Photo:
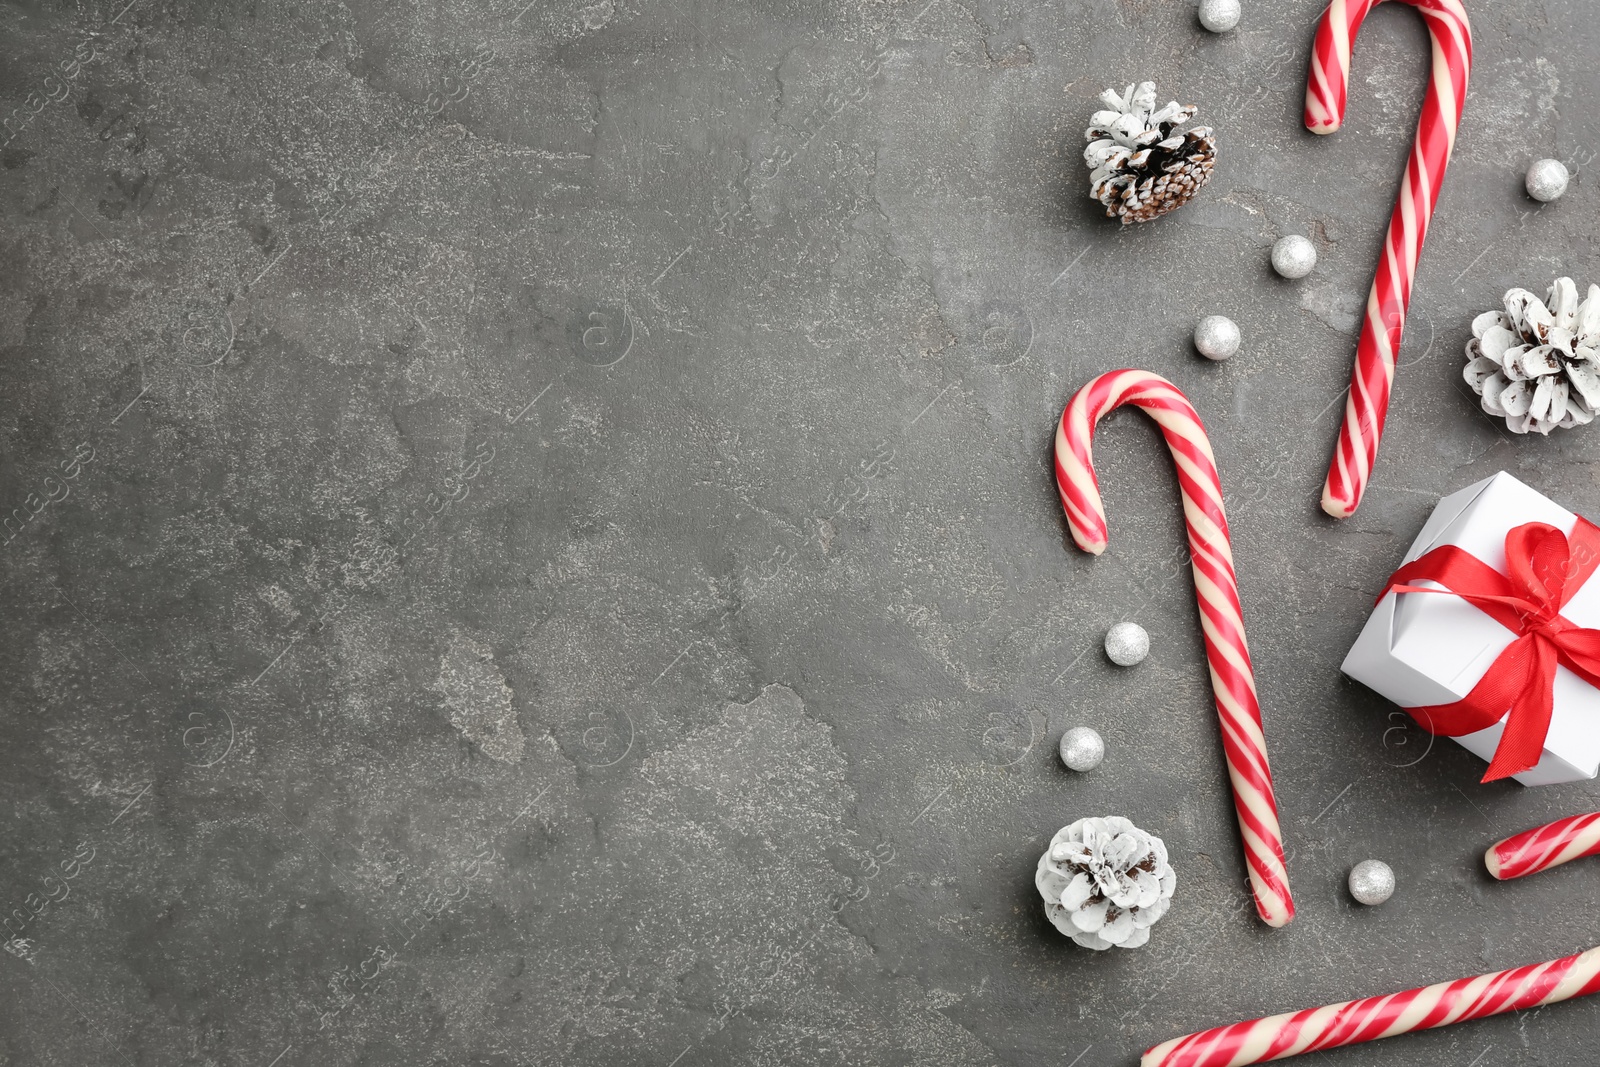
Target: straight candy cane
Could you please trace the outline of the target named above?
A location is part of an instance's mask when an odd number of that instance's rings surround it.
[[[1101,417],[1125,403],[1143,408],[1160,426],[1176,465],[1191,554],[1191,563],[1216,706],[1221,720],[1224,747],[1253,895],[1259,915],[1269,926],[1282,927],[1294,917],[1284,858],[1284,850],[1233,565],[1219,477],[1203,425],[1187,398],[1168,380],[1143,370],[1122,370],[1104,374],[1087,384],[1071,399],[1061,418],[1055,441],[1056,478],[1073,539],[1081,549],[1097,555],[1106,550],[1106,518],[1092,465],[1092,436]]]
[[[1507,838],[1494,844],[1485,854],[1486,867],[1492,876],[1500,880],[1509,880],[1540,872],[1575,859],[1600,853],[1600,813],[1591,813],[1561,819]]]
[[[1600,991],[1600,947],[1557,960],[1396,993],[1259,1019],[1184,1036],[1150,1048],[1141,1059],[1141,1067],[1239,1067],[1545,1005]]]
[[[1467,91],[1472,54],[1470,24],[1460,0],[1401,0],[1419,9],[1432,38],[1432,70],[1415,139],[1392,216],[1364,317],[1341,430],[1324,487],[1322,508],[1336,518],[1346,518],[1356,510],[1368,483],[1383,429],[1417,264],[1452,151]],[[1333,0],[1321,18],[1314,42],[1305,103],[1305,126],[1314,133],[1327,134],[1337,131],[1345,119],[1351,46],[1365,17],[1381,0]]]
[[[1141,1067],[1239,1067],[1519,1010],[1536,1008],[1600,991],[1600,951],[1599,947],[1557,960],[1391,994],[1253,1020],[1185,1036],[1151,1048],[1141,1059]],[[1506,880],[1536,873],[1576,858],[1600,852],[1600,812],[1559,820],[1500,841],[1486,852],[1486,864],[1494,878]]]

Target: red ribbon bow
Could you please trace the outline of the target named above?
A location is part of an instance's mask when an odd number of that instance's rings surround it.
[[[1450,592],[1466,600],[1518,635],[1463,700],[1449,704],[1407,709],[1432,734],[1456,737],[1486,729],[1508,714],[1505,728],[1483,782],[1498,780],[1532,768],[1540,761],[1553,710],[1553,682],[1558,664],[1566,667],[1591,685],[1600,688],[1600,630],[1580,628],[1559,613],[1600,565],[1600,529],[1580,517],[1570,536],[1544,523],[1529,523],[1511,529],[1506,536],[1507,574],[1501,574],[1457,546],[1442,546],[1401,567],[1390,578],[1384,592]],[[1426,579],[1447,587],[1443,590],[1422,588],[1407,583]]]

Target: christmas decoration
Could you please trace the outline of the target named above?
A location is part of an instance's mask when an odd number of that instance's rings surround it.
[[[1104,639],[1104,646],[1107,656],[1115,664],[1125,667],[1136,665],[1147,657],[1150,646],[1148,633],[1138,623],[1122,622],[1111,627],[1107,632]]]
[[[1147,943],[1150,927],[1168,911],[1176,880],[1164,843],[1123,817],[1083,818],[1058,831],[1038,862],[1035,881],[1051,923],[1081,946],[1099,951],[1114,947],[1134,949]]]
[[[1209,126],[1178,130],[1195,116],[1196,108],[1171,102],[1157,110],[1154,82],[1143,82],[1119,94],[1109,89],[1099,97],[1108,109],[1094,113],[1086,137],[1089,142],[1083,157],[1091,169],[1091,196],[1105,206],[1107,217],[1120,217],[1124,224],[1148,221],[1186,204],[1213,173],[1216,143]]]
[[[1503,310],[1486,311],[1472,321],[1472,337],[1465,346],[1469,361],[1462,375],[1480,398],[1484,412],[1503,419],[1513,432],[1547,434],[1554,429],[1590,424],[1600,407],[1600,286],[1591,285],[1581,304],[1573,280],[1562,276],[1552,283],[1545,302],[1520,287],[1509,290],[1503,298]]]
[[[1207,359],[1222,361],[1229,359],[1239,350],[1241,338],[1239,328],[1231,319],[1221,315],[1212,315],[1201,320],[1194,332],[1193,339],[1197,350]]]
[[[1491,846],[1485,854],[1485,863],[1489,873],[1498,880],[1510,880],[1537,873],[1582,857],[1600,854],[1600,813],[1591,813],[1561,819],[1509,837]]]
[[[1323,491],[1322,508],[1337,519],[1350,516],[1358,506],[1372,470],[1382,432],[1417,263],[1452,150],[1467,91],[1472,50],[1469,22],[1460,0],[1404,0],[1417,8],[1427,24],[1433,43],[1433,65],[1416,136],[1390,223],[1363,321],[1342,427]],[[1351,47],[1368,12],[1382,0],[1334,0],[1321,18],[1314,42],[1306,96],[1305,125],[1315,133],[1333,133],[1344,122]]]
[[[1600,991],[1600,947],[1565,958],[1421,988],[1243,1022],[1170,1040],[1147,1050],[1139,1067],[1238,1067],[1546,1005]]]
[[[1146,1050],[1139,1067],[1239,1067],[1520,1010],[1532,1009],[1600,992],[1600,946],[1564,958],[1400,992],[1252,1020],[1176,1038]],[[1485,858],[1491,874],[1500,879],[1513,879],[1600,851],[1600,812],[1558,821],[1503,840],[1490,848]]]
[[[1199,19],[1203,27],[1212,33],[1223,33],[1235,28],[1241,19],[1241,7],[1240,0],[1201,0],[1198,13]]]
[[[1396,886],[1395,873],[1389,865],[1379,860],[1370,859],[1357,863],[1348,876],[1348,889],[1356,901],[1364,905],[1375,906],[1386,902],[1394,893]]]
[[[1561,197],[1567,190],[1569,179],[1569,171],[1563,163],[1554,159],[1542,159],[1532,164],[1526,173],[1525,186],[1528,195],[1541,202],[1551,202]]]
[[[1503,472],[1441,500],[1384,591],[1341,670],[1407,709],[1421,727],[1433,734],[1449,736],[1490,763],[1484,782],[1512,776],[1525,785],[1546,785],[1593,778],[1600,769],[1600,628],[1600,590],[1585,588],[1600,565],[1600,529]]]
[[[1274,269],[1279,275],[1287,279],[1296,280],[1307,276],[1315,267],[1317,260],[1317,254],[1311,240],[1301,235],[1286,235],[1275,242],[1271,254],[1271,262]]]
[[[1059,744],[1059,750],[1062,761],[1071,770],[1081,772],[1089,771],[1099,766],[1105,754],[1105,744],[1100,734],[1092,728],[1079,726],[1071,728],[1064,733]]]
[[[1101,417],[1127,402],[1143,408],[1160,426],[1176,464],[1206,650],[1250,880],[1258,913],[1269,926],[1281,927],[1293,918],[1294,908],[1287,881],[1283,843],[1269,770],[1251,664],[1246,644],[1219,477],[1204,427],[1186,397],[1167,379],[1142,370],[1120,370],[1101,375],[1078,391],[1064,411],[1057,430],[1055,448],[1057,484],[1072,536],[1079,548],[1099,556],[1106,549],[1106,518],[1092,464],[1092,436]]]

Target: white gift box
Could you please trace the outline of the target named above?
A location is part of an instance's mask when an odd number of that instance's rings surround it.
[[[1344,673],[1405,708],[1452,703],[1465,698],[1516,634],[1461,598],[1449,594],[1389,592],[1377,606],[1340,668]],[[1505,536],[1513,527],[1540,521],[1570,534],[1578,517],[1504,472],[1441,499],[1404,558],[1406,564],[1443,545],[1455,545],[1501,573],[1506,573]],[[1600,769],[1600,692],[1564,666],[1558,666],[1553,685],[1553,711],[1542,757],[1536,766],[1513,777],[1523,785],[1548,785],[1594,778]],[[1561,615],[1580,627],[1600,629],[1600,574],[1595,574],[1561,610]],[[1493,727],[1453,739],[1484,760],[1491,760],[1504,728],[1505,717]],[[1436,582],[1410,583],[1440,589]]]

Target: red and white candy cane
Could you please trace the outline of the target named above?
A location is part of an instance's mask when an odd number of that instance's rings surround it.
[[[1433,46],[1432,70],[1414,143],[1391,220],[1364,317],[1342,427],[1324,487],[1322,508],[1336,518],[1346,518],[1356,510],[1368,482],[1382,434],[1417,263],[1451,154],[1467,91],[1472,52],[1470,25],[1461,0],[1401,0],[1417,8],[1427,23]],[[1340,129],[1345,117],[1351,46],[1367,13],[1384,0],[1333,0],[1322,17],[1314,41],[1305,105],[1305,124],[1313,133],[1328,134]]]
[[[1591,813],[1561,819],[1512,836],[1496,843],[1485,853],[1485,863],[1490,874],[1497,879],[1509,880],[1536,873],[1582,857],[1600,854],[1600,813]]]
[[[1550,1004],[1600,992],[1600,946],[1561,959],[1395,993],[1243,1022],[1174,1039],[1147,1050],[1140,1067],[1239,1067]],[[1490,874],[1503,880],[1521,877],[1600,851],[1600,812],[1559,820],[1498,842],[1485,853]]]
[[[1218,473],[1204,427],[1185,395],[1167,379],[1139,369],[1106,373],[1087,384],[1072,398],[1061,418],[1055,441],[1056,479],[1072,535],[1078,547],[1098,556],[1106,548],[1106,518],[1092,464],[1091,442],[1097,422],[1123,403],[1139,406],[1159,424],[1176,465],[1187,528],[1193,574],[1216,706],[1221,718],[1223,743],[1257,913],[1269,926],[1282,927],[1295,915],[1287,880],[1283,846],[1250,658],[1248,653]]]
[[[1141,1059],[1141,1067],[1239,1067],[1505,1013],[1543,1006],[1600,991],[1600,951],[1600,946],[1562,959],[1405,991],[1243,1022],[1171,1040],[1148,1050]]]

